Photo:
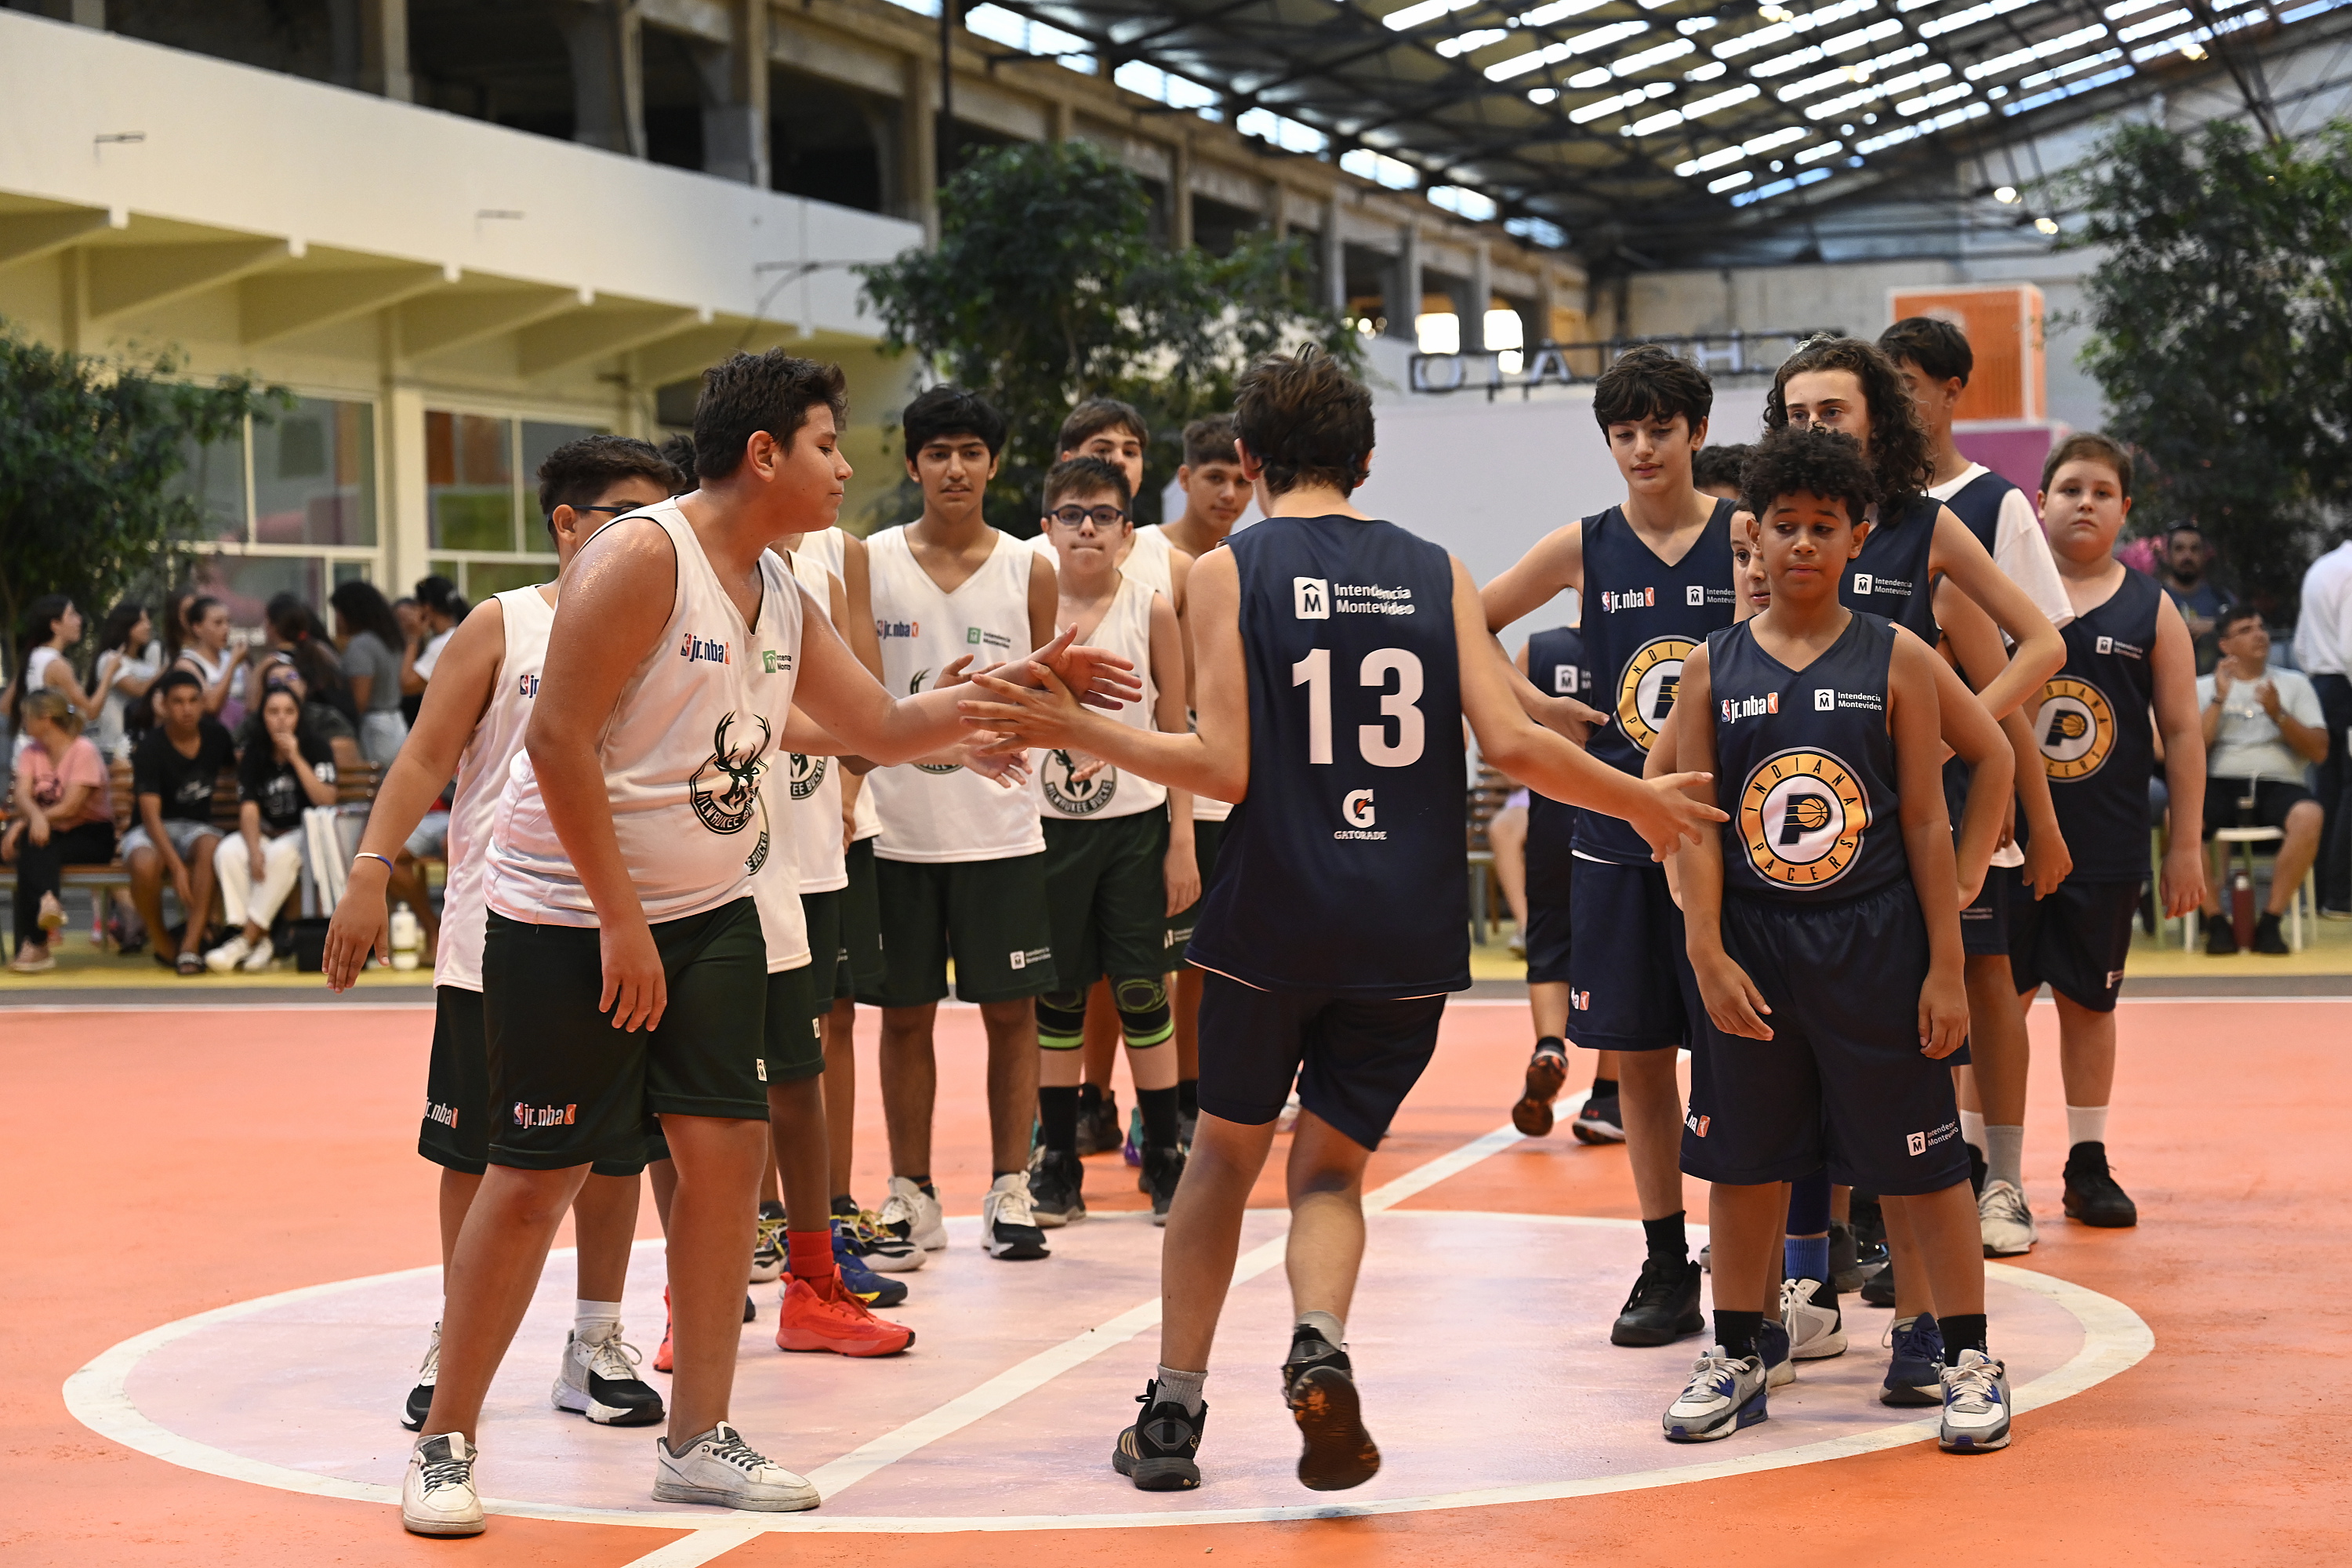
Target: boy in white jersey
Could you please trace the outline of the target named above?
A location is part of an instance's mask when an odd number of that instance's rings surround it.
[[[1181,1172],[1176,1062],[1165,977],[1167,921],[1197,901],[1199,890],[1189,794],[1129,774],[1083,752],[1055,749],[1038,757],[1036,795],[1047,845],[1047,885],[1060,988],[1038,997],[1041,1144],[1032,1160],[1031,1184],[1037,1218],[1049,1227],[1085,1217],[1078,1141],[1080,1050],[1088,986],[1106,978],[1129,1049],[1142,1124],[1139,1160],[1156,1223],[1163,1223]],[[1181,731],[1185,727],[1184,666],[1176,614],[1166,597],[1114,564],[1131,531],[1126,475],[1102,458],[1076,458],[1059,462],[1046,476],[1043,522],[1060,554],[1058,621],[1149,671],[1143,701],[1121,713],[1129,724]]]
[[[835,520],[849,469],[836,449],[844,385],[839,369],[775,353],[737,355],[709,372],[696,417],[699,489],[613,524],[574,566],[550,634],[544,680],[493,825],[483,972],[492,1103],[503,1107],[485,1177],[452,1257],[436,1393],[403,1487],[403,1524],[416,1533],[467,1536],[483,1529],[471,1440],[490,1381],[530,1298],[558,1220],[594,1160],[642,1145],[648,1116],[657,1116],[678,1175],[667,1227],[675,1363],[668,1436],[657,1442],[655,1499],[779,1512],[816,1506],[814,1489],[751,1448],[727,1420],[768,1108],[764,1083],[767,942],[750,887],[777,844],[759,789],[798,706],[842,744],[885,763],[930,754],[956,742],[950,693],[893,700],[860,668],[768,546]],[[1066,655],[1066,638],[1043,652],[1091,688],[1098,661]]]
[[[323,968],[331,989],[347,990],[372,952],[390,959],[386,889],[393,858],[451,777],[456,776],[448,848],[449,879],[436,963],[436,1012],[418,1152],[441,1167],[438,1209],[445,1274],[488,1162],[491,1104],[481,996],[482,879],[490,820],[538,691],[559,583],[495,595],[474,608],[446,647],[415,725],[383,779],[327,938]],[[646,1426],[663,1417],[661,1397],[639,1378],[620,1336],[619,1314],[646,1158],[643,1150],[595,1163],[572,1203],[579,1246],[577,1315],[552,1394],[553,1405],[605,1426]],[[671,490],[672,465],[643,441],[602,434],[566,443],[549,454],[539,470],[540,503],[556,550],[559,579],[583,543],[613,518],[664,499]],[[439,1342],[437,1323],[401,1423],[415,1431],[430,1410]]]

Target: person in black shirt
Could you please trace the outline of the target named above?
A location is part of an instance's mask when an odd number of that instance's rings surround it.
[[[227,921],[236,928],[226,942],[205,954],[205,966],[215,973],[266,973],[275,955],[268,931],[278,911],[297,883],[302,868],[302,814],[311,806],[332,806],[338,799],[331,748],[305,726],[302,702],[290,684],[271,685],[259,713],[262,731],[248,745],[238,765],[240,785],[239,836],[217,844],[215,862]]]
[[[162,723],[142,741],[132,758],[135,822],[123,840],[122,854],[131,878],[133,902],[152,938],[156,958],[186,976],[200,973],[202,943],[213,902],[215,852],[220,835],[212,823],[213,798],[220,772],[235,763],[235,747],[227,730],[205,711],[205,687],[193,670],[175,667],[159,678],[153,689]],[[162,920],[162,890],[167,875],[186,915],[186,929],[176,942]]]

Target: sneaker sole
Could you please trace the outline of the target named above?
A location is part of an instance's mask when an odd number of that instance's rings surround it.
[[[1769,1410],[1764,1393],[1760,1390],[1729,1415],[1711,1426],[1700,1429],[1666,1423],[1664,1433],[1667,1441],[1683,1443],[1693,1443],[1720,1440],[1769,1419]]]
[[[1200,1473],[1196,1461],[1181,1458],[1166,1457],[1130,1460],[1123,1452],[1114,1449],[1112,1466],[1116,1472],[1129,1479],[1137,1489],[1149,1491],[1169,1491],[1196,1489],[1200,1484]]]
[[[1543,1054],[1531,1060],[1526,1070],[1522,1099],[1513,1106],[1510,1114],[1514,1127],[1525,1136],[1535,1137],[1546,1136],[1556,1123],[1552,1102],[1564,1084],[1567,1074],[1566,1060]]]
[[[2004,1425],[1997,1436],[1980,1438],[1973,1435],[1964,1435],[1957,1437],[1945,1436],[1939,1433],[1939,1447],[1946,1453],[1972,1454],[1997,1451],[2009,1446],[2011,1439],[2010,1429]]]
[[[1848,1337],[1841,1331],[1808,1342],[1801,1347],[1791,1346],[1791,1359],[1795,1361],[1811,1361],[1831,1359],[1844,1354],[1848,1347]]]
[[[1899,1384],[1883,1386],[1879,1398],[1880,1404],[1892,1407],[1917,1407],[1939,1406],[1943,1403],[1940,1384],[1933,1386],[1916,1386]]]
[[[921,1249],[915,1248],[904,1253],[886,1252],[877,1249],[869,1251],[861,1260],[868,1270],[877,1273],[898,1273],[917,1271],[924,1266],[925,1255]]]
[[[651,1494],[655,1500],[707,1504],[751,1511],[802,1512],[820,1507],[821,1499],[814,1486],[772,1500],[746,1498],[740,1494],[665,1480],[656,1482]]]
[[[1611,1343],[1630,1348],[1654,1348],[1669,1345],[1705,1331],[1705,1320],[1694,1314],[1692,1318],[1679,1321],[1671,1331],[1663,1334],[1645,1327],[1629,1327],[1622,1319],[1613,1324],[1611,1333]]]
[[[751,1284],[761,1284],[772,1283],[781,1277],[783,1271],[783,1260],[780,1258],[773,1265],[762,1264],[755,1265],[749,1273],[748,1282]]]
[[[1622,1144],[1626,1141],[1622,1129],[1605,1123],[1589,1123],[1580,1119],[1570,1123],[1570,1130],[1576,1141],[1588,1145],[1601,1145]]]
[[[403,1528],[409,1533],[436,1538],[452,1538],[475,1536],[485,1532],[486,1521],[482,1520],[415,1520],[404,1511],[402,1518]]]
[[[1766,1384],[1768,1390],[1793,1384],[1796,1380],[1797,1375],[1793,1359],[1768,1367]]]
[[[2038,1237],[2033,1241],[2030,1241],[2021,1247],[2000,1247],[1988,1243],[1983,1246],[1984,1256],[1988,1258],[2001,1258],[2023,1256],[2031,1253],[2038,1243]]]
[[[649,1409],[603,1405],[585,1393],[559,1381],[551,1391],[551,1401],[554,1409],[584,1416],[591,1424],[619,1427],[641,1426],[660,1423],[666,1419],[667,1411],[659,1403]]]
[[[1349,1489],[1372,1479],[1381,1468],[1381,1456],[1373,1440],[1360,1422],[1360,1400],[1351,1377],[1333,1368],[1318,1368],[1302,1373],[1294,1384],[1287,1400],[1306,1444],[1297,1466],[1297,1479],[1309,1489],[1323,1491]]]
[[[1033,1205],[1033,1214],[1039,1227],[1045,1229],[1064,1228],[1068,1225],[1083,1221],[1087,1216],[1087,1211],[1083,1206],[1059,1214],[1052,1214]]]
[[[2127,1217],[2104,1217],[2089,1215],[2079,1211],[2076,1205],[2070,1202],[2064,1205],[2064,1212],[2067,1218],[2094,1228],[2134,1228],[2137,1225],[2137,1213]]]
[[[835,1353],[855,1359],[880,1358],[902,1353],[915,1343],[916,1333],[908,1330],[904,1340],[895,1344],[874,1343],[848,1346],[821,1340],[800,1343],[787,1343],[781,1335],[776,1343],[780,1351],[800,1353]]]
[[[1045,1259],[1051,1256],[1050,1250],[1042,1245],[1024,1243],[1002,1245],[991,1242],[984,1244],[983,1249],[990,1258],[1008,1261],[1030,1261]]]

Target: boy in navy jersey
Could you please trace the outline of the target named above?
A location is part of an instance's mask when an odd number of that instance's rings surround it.
[[[1767,1370],[1759,1352],[1767,1273],[1781,1237],[1789,1182],[1827,1166],[1835,1180],[1906,1198],[1914,1237],[1945,1319],[1943,1447],[1961,1452],[2000,1447],[2010,1440],[2006,1373],[1986,1352],[1982,1259],[1947,1058],[1968,1028],[1958,914],[1962,889],[1943,795],[1937,664],[1930,648],[1880,617],[1843,607],[1838,586],[1865,542],[1875,481],[1850,440],[1824,433],[1780,431],[1760,443],[1744,478],[1773,597],[1761,616],[1713,637],[1685,662],[1678,758],[1725,769],[1717,794],[1735,812],[1725,829],[1679,854],[1691,965],[1706,1005],[1683,1143],[1683,1169],[1711,1183],[1717,1337],[1662,1421],[1670,1441],[1714,1440],[1765,1419]],[[1980,868],[1999,830],[2011,778],[2009,753],[1996,742],[1979,745],[1959,854]]]
[[[2115,441],[2086,432],[2060,442],[2045,462],[2041,514],[2076,615],[2065,629],[2066,664],[2043,690],[2035,726],[2058,819],[2074,856],[2073,872],[2050,898],[2023,907],[2013,922],[2011,961],[2015,983],[2028,1005],[2046,980],[2057,999],[2069,1132],[2063,1210],[2079,1222],[2105,1228],[2135,1226],[2137,1210],[2108,1171],[2105,1123],[2116,1069],[2116,1007],[2147,859],[2145,781],[2152,769],[2155,728],[2162,731],[2173,829],[2159,880],[2167,917],[2180,916],[2201,900],[2205,874],[2199,847],[2206,770],[2192,642],[2179,610],[2155,581],[2114,559],[2114,542],[2131,505],[2132,460]]]
[[[1164,1244],[1161,1363],[1112,1459],[1143,1490],[1197,1487],[1203,1379],[1248,1201],[1294,1080],[1302,1103],[1286,1170],[1293,1218],[1286,1249],[1297,1321],[1283,1386],[1304,1438],[1299,1479],[1314,1490],[1352,1488],[1377,1472],[1380,1454],[1363,1426],[1342,1328],[1363,1251],[1363,1168],[1433,1050],[1445,993],[1467,987],[1466,871],[1461,839],[1463,719],[1493,764],[1558,799],[1630,820],[1652,853],[1664,853],[1724,814],[1594,760],[1523,715],[1466,571],[1439,548],[1349,506],[1374,447],[1370,394],[1313,350],[1263,359],[1241,379],[1235,418],[1242,456],[1266,518],[1200,562],[1192,582],[1198,732],[1174,735],[1092,721],[1070,701],[983,681],[993,700],[966,703],[974,723],[1014,732],[1024,744],[1079,749],[1165,784],[1237,803],[1188,952],[1207,973],[1201,1023],[1201,1118]]]
[[[1553,531],[1482,592],[1487,625],[1497,631],[1572,588],[1582,595],[1581,637],[1597,706],[1608,716],[1587,742],[1592,756],[1636,776],[1675,701],[1683,658],[1734,617],[1729,521],[1738,503],[1704,495],[1694,487],[1693,456],[1705,443],[1713,389],[1704,372],[1659,347],[1641,347],[1623,354],[1595,384],[1594,415],[1626,485],[1623,502]],[[1703,1331],[1699,1268],[1689,1257],[1676,1149],[1681,1100],[1675,1066],[1699,1006],[1683,955],[1682,917],[1641,837],[1614,817],[1587,815],[1574,826],[1569,1033],[1578,1045],[1613,1057],[1620,1113],[1647,1242],[1645,1262],[1610,1336],[1618,1345],[1659,1346]],[[1514,1123],[1531,1132],[1549,1122],[1532,1111],[1556,1095],[1568,1076],[1564,1051],[1543,1040],[1530,1060]]]

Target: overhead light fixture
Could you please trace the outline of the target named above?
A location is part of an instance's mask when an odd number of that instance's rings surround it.
[[[1997,202],[2006,205],[2012,205],[2020,201],[2019,194],[2014,186],[2005,184],[1996,188],[1992,194]]]
[[[2060,226],[2054,219],[2045,216],[2035,219],[2033,227],[2044,236],[2055,237],[2059,232]]]
[[[2182,56],[2192,61],[2201,61],[2207,57],[2207,50],[2200,44],[2193,40],[2182,44],[2179,52]]]
[[[1795,13],[1771,0],[1766,0],[1759,7],[1759,15],[1769,23],[1783,23],[1794,19]]]

